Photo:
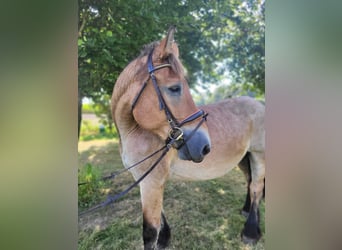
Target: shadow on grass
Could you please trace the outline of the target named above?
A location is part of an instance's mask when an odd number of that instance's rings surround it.
[[[81,152],[79,149],[79,169],[90,163],[98,168],[104,174],[108,174],[114,171],[117,171],[123,169],[121,158],[119,152],[119,148],[118,143],[114,140],[100,140],[96,141],[84,142],[79,142],[79,147],[82,147],[82,145],[88,145]]]

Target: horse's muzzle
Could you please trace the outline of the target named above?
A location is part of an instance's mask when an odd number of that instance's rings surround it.
[[[180,159],[185,160],[189,160],[197,163],[202,162],[204,158],[210,151],[211,146],[210,145],[210,140],[208,135],[200,129],[196,131],[196,132],[192,134],[192,130],[184,129],[184,135],[183,135],[185,142],[178,150],[178,155]],[[189,138],[190,134],[192,136]]]

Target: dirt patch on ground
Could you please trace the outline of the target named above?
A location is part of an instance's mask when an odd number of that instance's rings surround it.
[[[107,228],[110,223],[110,221],[112,218],[112,216],[106,216],[99,213],[95,214],[93,214],[85,215],[79,218],[78,225],[80,231],[85,231],[90,229],[92,231],[99,231],[104,229]]]
[[[82,141],[79,141],[78,146],[78,152],[81,153],[88,150],[92,147],[94,147],[99,148],[108,146],[111,143],[116,142],[118,141],[114,139],[108,140],[101,139],[101,140]]]

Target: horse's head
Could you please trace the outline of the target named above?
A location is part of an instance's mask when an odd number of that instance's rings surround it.
[[[185,160],[191,160],[195,162],[201,162],[206,154],[210,152],[210,141],[207,127],[204,121],[206,114],[197,108],[191,96],[188,84],[185,77],[184,69],[178,57],[179,53],[178,47],[174,40],[174,28],[170,28],[167,36],[158,43],[155,43],[142,54],[140,62],[143,64],[143,70],[139,71],[135,79],[136,85],[132,100],[132,107],[133,117],[139,126],[157,135],[163,139],[167,138],[178,151],[179,158]]]

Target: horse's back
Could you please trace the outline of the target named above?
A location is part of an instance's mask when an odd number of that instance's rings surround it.
[[[203,106],[204,110],[209,113],[208,123],[209,131],[215,134],[219,131],[236,135],[238,139],[247,136],[249,137],[249,151],[263,151],[265,147],[265,129],[264,125],[265,105],[261,102],[251,97],[246,96],[237,97],[223,100],[219,102]],[[242,132],[245,136],[241,135]]]
[[[218,102],[206,105],[200,106],[208,112],[212,111],[215,116],[217,112],[224,117],[221,118],[230,117],[228,118],[235,117],[244,117],[252,119],[256,118],[258,116],[264,117],[265,108],[264,104],[257,100],[251,97],[247,96],[240,96],[242,97],[237,97],[223,100]]]
[[[260,133],[260,131],[252,131],[258,129],[256,130],[264,129],[264,122],[265,106],[260,102],[250,97],[246,96],[242,96],[223,100],[219,102],[202,106],[201,108],[205,110],[209,114],[207,123],[209,128],[213,134],[220,133],[228,133],[231,135],[235,135],[239,137],[243,135],[247,135],[251,132],[252,133]],[[225,138],[224,136],[220,136],[221,138]]]

